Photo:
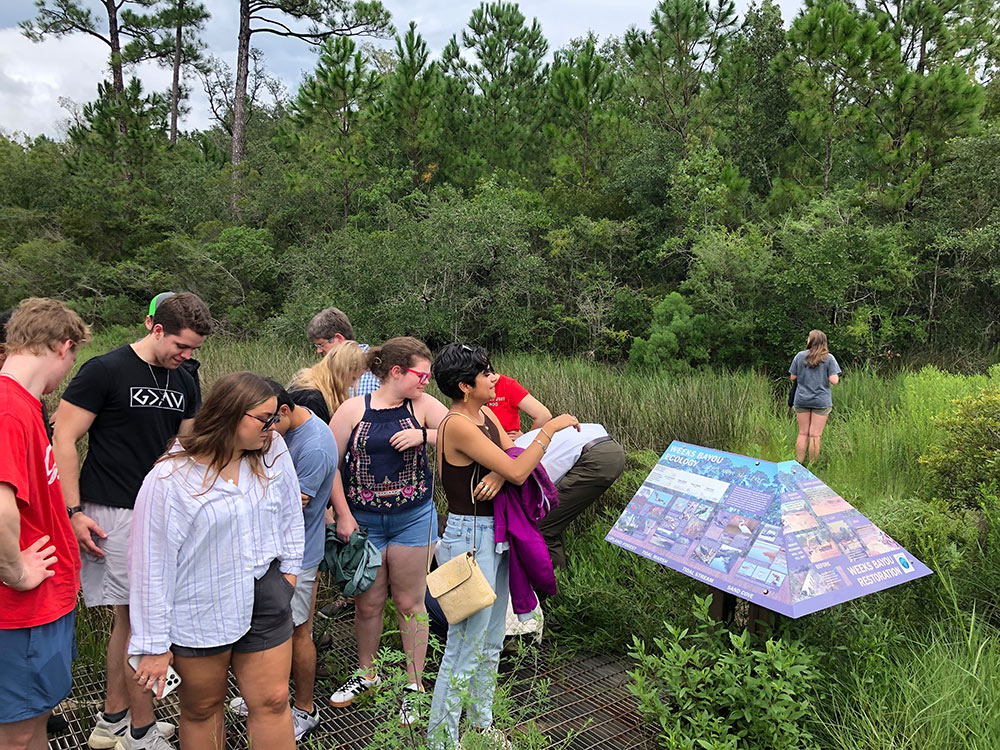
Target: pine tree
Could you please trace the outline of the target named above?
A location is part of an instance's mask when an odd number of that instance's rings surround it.
[[[342,207],[342,225],[346,227],[351,216],[352,194],[359,180],[372,172],[367,157],[369,133],[363,121],[374,114],[374,103],[381,87],[381,79],[351,38],[340,36],[326,40],[321,46],[315,72],[305,80],[290,108],[290,126],[284,130],[284,137],[304,159],[305,170],[311,177],[338,189]]]
[[[651,16],[651,30],[643,31],[633,27],[626,32],[624,44],[633,72],[631,80],[637,102],[649,118],[661,128],[674,133],[685,143],[693,136],[701,137],[711,124],[714,111],[718,104],[707,95],[715,69],[721,59],[730,39],[736,21],[733,0],[716,0],[714,7],[709,0],[660,0]]]
[[[450,121],[451,131],[463,148],[474,150],[490,168],[519,171],[537,166],[535,147],[541,127],[544,89],[548,76],[548,66],[541,63],[549,47],[536,18],[529,24],[516,3],[482,3],[471,15],[467,29],[462,32],[461,46],[454,36],[442,52],[442,65],[452,82],[446,88],[446,106],[465,104],[465,109]],[[457,160],[463,160],[460,150],[453,150]]]
[[[822,175],[823,194],[830,192],[835,148],[844,140],[855,136],[865,128],[864,120],[871,115],[869,108],[878,96],[884,94],[884,84],[897,62],[897,48],[890,36],[881,33],[873,20],[864,20],[852,6],[836,0],[806,7],[793,22],[788,33],[788,48],[775,60],[775,70],[788,72],[794,104],[789,117],[798,134],[802,152],[811,164],[819,165]]]
[[[426,189],[432,180],[437,164],[435,154],[439,146],[440,130],[439,98],[441,94],[441,74],[436,63],[430,61],[426,43],[417,31],[415,23],[411,22],[405,35],[396,37],[396,65],[386,79],[385,94],[381,102],[381,114],[391,129],[399,147],[407,159],[412,187]]]

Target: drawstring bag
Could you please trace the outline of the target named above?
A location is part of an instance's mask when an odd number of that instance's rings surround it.
[[[463,621],[473,614],[492,605],[496,600],[496,595],[479,566],[475,557],[476,547],[476,504],[473,492],[475,481],[473,472],[470,476],[470,495],[472,499],[474,512],[472,550],[458,556],[439,566],[434,571],[430,571],[430,557],[428,557],[427,578],[427,587],[429,592],[437,601],[449,624],[453,625]],[[444,422],[455,413],[447,415],[438,428],[438,437],[437,446],[439,456],[443,456],[444,451],[442,442]],[[433,527],[433,517],[429,531],[428,547],[430,546]]]

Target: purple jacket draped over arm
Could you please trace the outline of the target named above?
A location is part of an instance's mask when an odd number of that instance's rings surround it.
[[[556,583],[551,560],[546,543],[538,527],[538,522],[558,504],[558,492],[540,463],[521,486],[506,481],[494,500],[495,541],[510,543],[510,591],[513,611],[517,614],[529,613],[538,605],[535,590],[551,595],[556,593]],[[512,447],[506,451],[513,459],[523,452],[522,448]]]

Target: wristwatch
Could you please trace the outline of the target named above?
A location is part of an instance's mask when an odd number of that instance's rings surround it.
[[[82,512],[82,506],[78,505],[79,506],[67,507],[68,517],[72,518],[74,514]]]

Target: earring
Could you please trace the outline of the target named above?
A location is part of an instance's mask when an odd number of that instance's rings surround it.
[[[467,403],[469,399],[469,392],[464,392],[463,402]]]

